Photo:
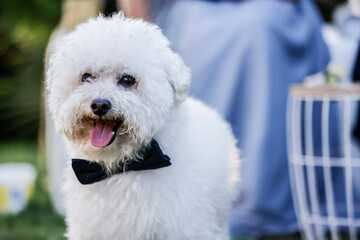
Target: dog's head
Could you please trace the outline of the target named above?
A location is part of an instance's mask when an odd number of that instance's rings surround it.
[[[48,105],[55,120],[55,124],[59,132],[67,138],[73,146],[89,155],[120,160],[130,156],[136,150],[144,144],[148,143],[157,131],[162,128],[176,106],[186,98],[190,83],[190,73],[178,55],[171,51],[168,40],[164,37],[158,27],[143,21],[125,18],[120,13],[110,18],[98,17],[78,26],[75,30],[67,35],[61,40],[55,53],[51,56],[46,74]]]

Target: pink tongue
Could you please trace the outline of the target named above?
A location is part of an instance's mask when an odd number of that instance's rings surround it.
[[[112,132],[115,125],[115,122],[106,122],[100,119],[96,122],[96,125],[92,131],[90,136],[91,144],[96,147],[106,147],[110,142],[113,136]]]

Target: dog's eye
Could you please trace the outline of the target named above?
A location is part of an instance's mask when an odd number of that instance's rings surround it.
[[[118,80],[118,84],[119,84],[126,88],[132,87],[136,82],[136,79],[132,76],[129,75],[125,75],[119,78],[121,79]]]
[[[81,82],[83,83],[92,81],[95,77],[89,73],[86,73],[82,74],[81,78]]]

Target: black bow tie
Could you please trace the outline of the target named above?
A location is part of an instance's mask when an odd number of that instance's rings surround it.
[[[171,165],[170,159],[167,155],[163,154],[158,144],[154,139],[150,144],[149,148],[147,148],[143,155],[143,160],[134,161],[130,161],[130,163],[126,165],[120,166],[112,171],[110,175],[108,173],[100,164],[86,160],[82,159],[72,159],[72,167],[74,171],[79,182],[83,184],[91,184],[105,179],[111,177],[111,175],[121,173],[128,171],[151,170],[169,166]]]

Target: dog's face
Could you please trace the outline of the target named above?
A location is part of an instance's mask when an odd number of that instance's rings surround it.
[[[120,160],[130,156],[140,147],[151,140],[154,134],[164,126],[174,107],[186,98],[190,82],[190,75],[179,56],[170,50],[168,41],[157,27],[143,21],[128,19],[119,14],[108,19],[99,17],[81,25],[62,39],[55,53],[51,56],[46,76],[48,95],[48,106],[55,120],[56,127],[70,142],[76,148],[91,156],[116,160]]]

